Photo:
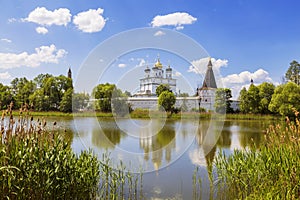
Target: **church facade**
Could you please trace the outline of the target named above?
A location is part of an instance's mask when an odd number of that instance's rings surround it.
[[[163,66],[158,59],[151,71],[148,67],[145,70],[145,77],[140,79],[140,91],[132,97],[128,98],[128,101],[131,105],[133,109],[139,108],[146,109],[152,109],[157,108],[158,104],[158,98],[155,93],[157,87],[161,84],[169,84],[172,91],[176,94],[176,79],[172,78],[172,69],[169,65],[166,69],[166,77],[164,74]],[[189,111],[198,110],[203,107],[207,111],[214,111],[215,95],[217,89],[217,85],[216,83],[211,60],[209,59],[205,76],[203,83],[201,88],[197,88],[197,96],[191,97],[177,97],[176,100],[175,107],[180,108],[184,111]],[[238,105],[235,101],[232,106],[236,110]]]
[[[145,70],[144,71],[144,78],[140,78],[140,87],[139,91],[133,96],[138,97],[156,97],[156,89],[159,85],[164,84],[166,84],[170,86],[170,91],[171,89],[174,94],[176,94],[176,79],[172,78],[172,69],[169,64],[164,71],[164,67],[160,61],[158,57],[157,61],[153,67],[152,70],[147,66]]]

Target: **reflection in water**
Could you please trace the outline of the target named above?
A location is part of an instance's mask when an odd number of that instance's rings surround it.
[[[92,131],[92,144],[98,147],[106,150],[109,149],[114,149],[116,145],[118,145],[121,141],[121,137],[126,137],[126,134],[120,130],[114,120],[103,119],[99,119],[98,121],[101,128],[100,129],[95,126],[94,125],[94,129]]]
[[[202,199],[206,199],[211,197],[212,191],[209,184],[209,177],[213,171],[212,164],[216,156],[219,152],[223,152],[227,155],[231,154],[234,149],[243,149],[248,147],[254,143],[258,148],[263,140],[263,132],[271,121],[226,121],[221,123],[217,121],[200,121],[199,126],[195,126],[194,122],[190,120],[183,121],[177,120],[167,120],[163,128],[155,135],[150,127],[149,129],[133,127],[127,124],[128,119],[120,120],[124,129],[120,130],[113,119],[104,119],[94,120],[87,118],[76,118],[76,128],[70,127],[74,134],[67,131],[64,136],[72,143],[72,148],[79,152],[82,148],[81,144],[84,142],[87,147],[91,147],[98,155],[102,155],[102,153],[108,151],[112,152],[111,156],[117,158],[116,161],[122,160],[127,167],[126,161],[137,162],[141,162],[136,172],[142,167],[146,172],[161,169],[158,173],[145,173],[143,189],[145,191],[147,199],[156,198],[165,199],[173,197],[176,192],[182,199],[192,199],[192,179],[195,166],[199,166],[201,176],[207,181],[203,180],[204,189]],[[146,120],[137,119],[133,122],[141,126],[150,123]],[[135,135],[133,134],[125,134],[128,132],[139,133]],[[151,125],[159,124],[159,120]],[[161,168],[171,163],[167,168]],[[64,122],[62,123],[71,124],[71,122]],[[78,134],[78,132],[84,132],[84,134]],[[185,152],[183,155],[178,151]],[[178,161],[172,163],[174,159]]]
[[[144,158],[147,162],[151,156],[152,158],[152,162],[154,166],[154,169],[157,170],[160,168],[162,161],[163,155],[165,152],[165,161],[170,162],[172,158],[171,157],[172,152],[176,147],[175,135],[175,131],[173,126],[167,123],[155,136],[152,132],[145,131],[141,131],[140,134],[140,147],[144,149]]]

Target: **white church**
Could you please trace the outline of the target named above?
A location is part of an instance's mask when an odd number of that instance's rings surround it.
[[[152,96],[156,96],[156,89],[159,85],[163,84],[167,84],[175,95],[176,91],[176,79],[172,79],[172,69],[170,65],[164,70],[159,58],[158,58],[151,71],[151,69],[147,66],[145,70],[143,71],[145,72],[144,76],[145,77],[140,79],[140,90],[133,96],[140,97],[144,96],[148,97]]]
[[[158,98],[156,95],[156,88],[161,84],[168,84],[173,93],[176,94],[176,80],[172,76],[172,69],[169,65],[164,67],[158,58],[151,71],[148,65],[144,71],[145,72],[144,77],[140,79],[140,88],[138,92],[128,99],[128,101],[131,105],[133,109],[139,108],[144,109],[153,109],[157,108],[158,104]],[[201,88],[197,88],[197,95],[192,97],[176,97],[175,107],[180,108],[184,111],[189,111],[198,110],[203,107],[207,111],[214,111],[215,93],[217,89],[217,85],[215,79],[211,59],[209,59],[205,76],[203,83]],[[237,110],[238,108],[238,102],[233,100],[232,105],[232,109]]]

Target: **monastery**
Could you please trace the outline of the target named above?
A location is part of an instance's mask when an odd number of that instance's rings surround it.
[[[169,65],[164,67],[158,58],[152,69],[152,70],[147,66],[145,70],[144,77],[140,79],[140,88],[138,92],[128,99],[128,101],[131,105],[133,109],[139,108],[146,109],[153,109],[157,108],[158,104],[158,98],[156,95],[156,88],[161,84],[168,84],[173,93],[176,94],[176,80],[172,76],[172,69]],[[197,95],[192,97],[176,97],[175,107],[179,108],[183,111],[194,111],[203,108],[207,111],[214,111],[215,94],[217,87],[213,70],[213,66],[210,58],[209,59],[205,76],[202,86],[203,87],[197,88]],[[233,101],[231,105],[234,110],[238,110],[238,101]]]

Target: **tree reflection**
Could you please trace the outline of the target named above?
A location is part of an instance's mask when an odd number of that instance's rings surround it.
[[[152,135],[154,134],[147,131],[145,131],[140,133],[140,147],[144,149],[144,158],[147,162],[151,156],[151,160],[156,170],[161,166],[163,158],[163,155],[165,155],[164,159],[168,162],[170,162],[172,158],[172,150],[175,149],[176,145],[175,138],[175,130],[172,124],[170,123],[166,123],[162,129],[156,135]]]
[[[266,129],[265,126],[266,126],[264,122],[258,121],[239,121],[238,124],[240,128],[239,132],[239,136],[240,144],[243,148],[246,148],[248,146],[253,146],[253,145],[258,148],[259,147],[261,143],[263,138],[262,131]]]
[[[225,121],[220,136],[218,140],[217,145],[222,148],[230,148],[231,144],[231,137],[232,133],[230,129],[230,128],[233,124],[233,122],[231,121]]]
[[[99,122],[101,128],[99,130],[97,126],[94,126],[94,128],[92,131],[92,144],[100,148],[107,149],[113,149],[116,147],[114,146],[118,144],[121,142],[121,138],[125,136],[125,134],[120,130],[115,122],[116,121],[110,120],[101,119]]]

